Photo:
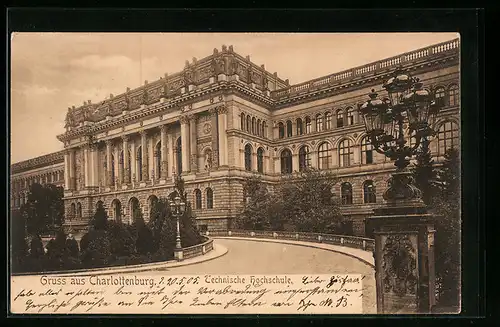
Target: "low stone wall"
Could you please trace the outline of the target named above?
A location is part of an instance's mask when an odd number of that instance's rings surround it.
[[[236,230],[230,231],[207,231],[203,235],[216,237],[221,236],[255,238],[259,238],[278,239],[328,244],[349,247],[359,249],[366,251],[373,252],[374,250],[375,244],[373,239],[357,237],[345,235],[340,235],[316,233],[287,232],[283,231],[258,231]]]

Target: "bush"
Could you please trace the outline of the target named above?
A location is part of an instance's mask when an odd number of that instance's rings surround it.
[[[83,267],[88,268],[94,268],[107,266],[112,260],[111,243],[109,239],[107,231],[103,230],[90,230],[87,234],[87,243],[83,251],[81,256],[81,260]]]
[[[111,247],[111,254],[115,257],[128,256],[132,255],[136,253],[135,245],[135,241],[132,235],[127,227],[120,222],[109,221],[108,224],[107,236],[109,240]]]

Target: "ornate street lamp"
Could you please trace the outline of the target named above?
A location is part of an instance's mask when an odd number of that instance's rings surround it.
[[[426,90],[422,88],[423,84],[418,78],[414,78],[400,67],[382,85],[388,95],[381,97],[373,90],[369,95],[369,99],[358,108],[364,120],[366,131],[374,150],[393,160],[396,170],[388,180],[388,189],[384,192],[385,205],[373,210],[375,214],[366,221],[374,229],[375,239],[375,258],[377,289],[377,305],[379,313],[429,313],[435,304],[434,241],[434,226],[432,216],[427,213],[426,207],[421,199],[421,191],[416,187],[411,173],[407,168],[412,157],[416,152],[422,140],[430,138],[436,134],[433,128],[439,108],[433,96]],[[405,125],[409,126],[405,135]]]
[[[182,201],[177,191],[177,194],[173,200],[169,198],[170,209],[173,215],[176,219],[176,226],[177,224],[176,233],[176,242],[175,249],[174,253],[177,260],[182,260],[182,248],[180,234],[180,218],[185,212],[186,206],[186,202]]]

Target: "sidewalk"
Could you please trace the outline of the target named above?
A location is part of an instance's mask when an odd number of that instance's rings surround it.
[[[310,247],[315,248],[341,253],[359,260],[368,265],[374,268],[374,260],[373,256],[371,252],[353,248],[334,245],[327,244],[323,243],[317,243],[300,241],[286,240],[275,239],[259,238],[236,237],[224,236],[211,236],[214,240],[219,239],[230,239],[251,241],[264,242],[269,242],[287,244]]]
[[[219,244],[213,244],[213,250],[203,255],[179,261],[173,260],[165,262],[161,262],[151,263],[129,266],[100,268],[72,271],[73,272],[65,271],[55,271],[32,274],[22,274],[14,276],[15,278],[27,276],[47,275],[68,276],[77,276],[100,275],[106,275],[122,273],[132,273],[146,271],[154,271],[195,264],[215,259],[227,254],[228,250],[227,248]]]

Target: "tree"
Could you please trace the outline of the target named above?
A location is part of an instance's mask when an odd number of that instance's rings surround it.
[[[269,193],[266,187],[258,177],[252,177],[246,180],[245,191],[248,199],[241,214],[237,216],[236,221],[237,228],[264,230],[282,230],[289,226],[293,229],[305,232],[338,232],[343,221],[338,200],[332,190],[337,181],[336,177],[330,173],[313,169],[309,169],[297,175],[284,176],[275,188],[274,193]]]
[[[25,264],[26,258],[28,254],[28,246],[26,237],[27,237],[25,229],[25,218],[20,210],[13,210],[11,217],[10,231],[11,231],[10,237],[11,241],[12,269],[13,272],[18,272],[22,271]]]
[[[96,230],[106,230],[107,228],[108,220],[108,216],[106,211],[104,207],[103,206],[99,206],[96,210],[96,211],[93,218],[90,223],[91,227],[92,227]]]
[[[39,234],[50,230],[51,228],[62,224],[64,215],[63,196],[63,188],[50,184],[43,186],[37,183],[35,183],[30,186],[27,203],[23,205],[22,210],[28,213],[27,228],[29,233],[34,234]]]
[[[330,233],[334,233],[340,230],[343,220],[338,199],[333,192],[333,188],[337,184],[338,180],[332,173],[315,169],[307,169],[296,176],[292,176],[283,178],[278,186],[278,193],[281,197],[283,220],[291,224],[296,226],[298,230],[303,232]]]
[[[415,184],[422,192],[422,199],[426,205],[430,205],[434,196],[436,193],[436,188],[435,183],[437,175],[434,163],[429,147],[430,141],[424,138],[417,152],[416,157],[416,162],[412,171],[413,175],[415,179]]]
[[[445,159],[442,166],[438,171],[438,180],[439,190],[433,200],[432,209],[437,215],[435,226],[436,230],[435,243],[435,252],[436,276],[438,291],[438,303],[442,305],[459,306],[461,273],[460,266],[461,221],[460,212],[460,202],[461,198],[460,187],[460,167],[459,150],[452,148],[445,153]]]

